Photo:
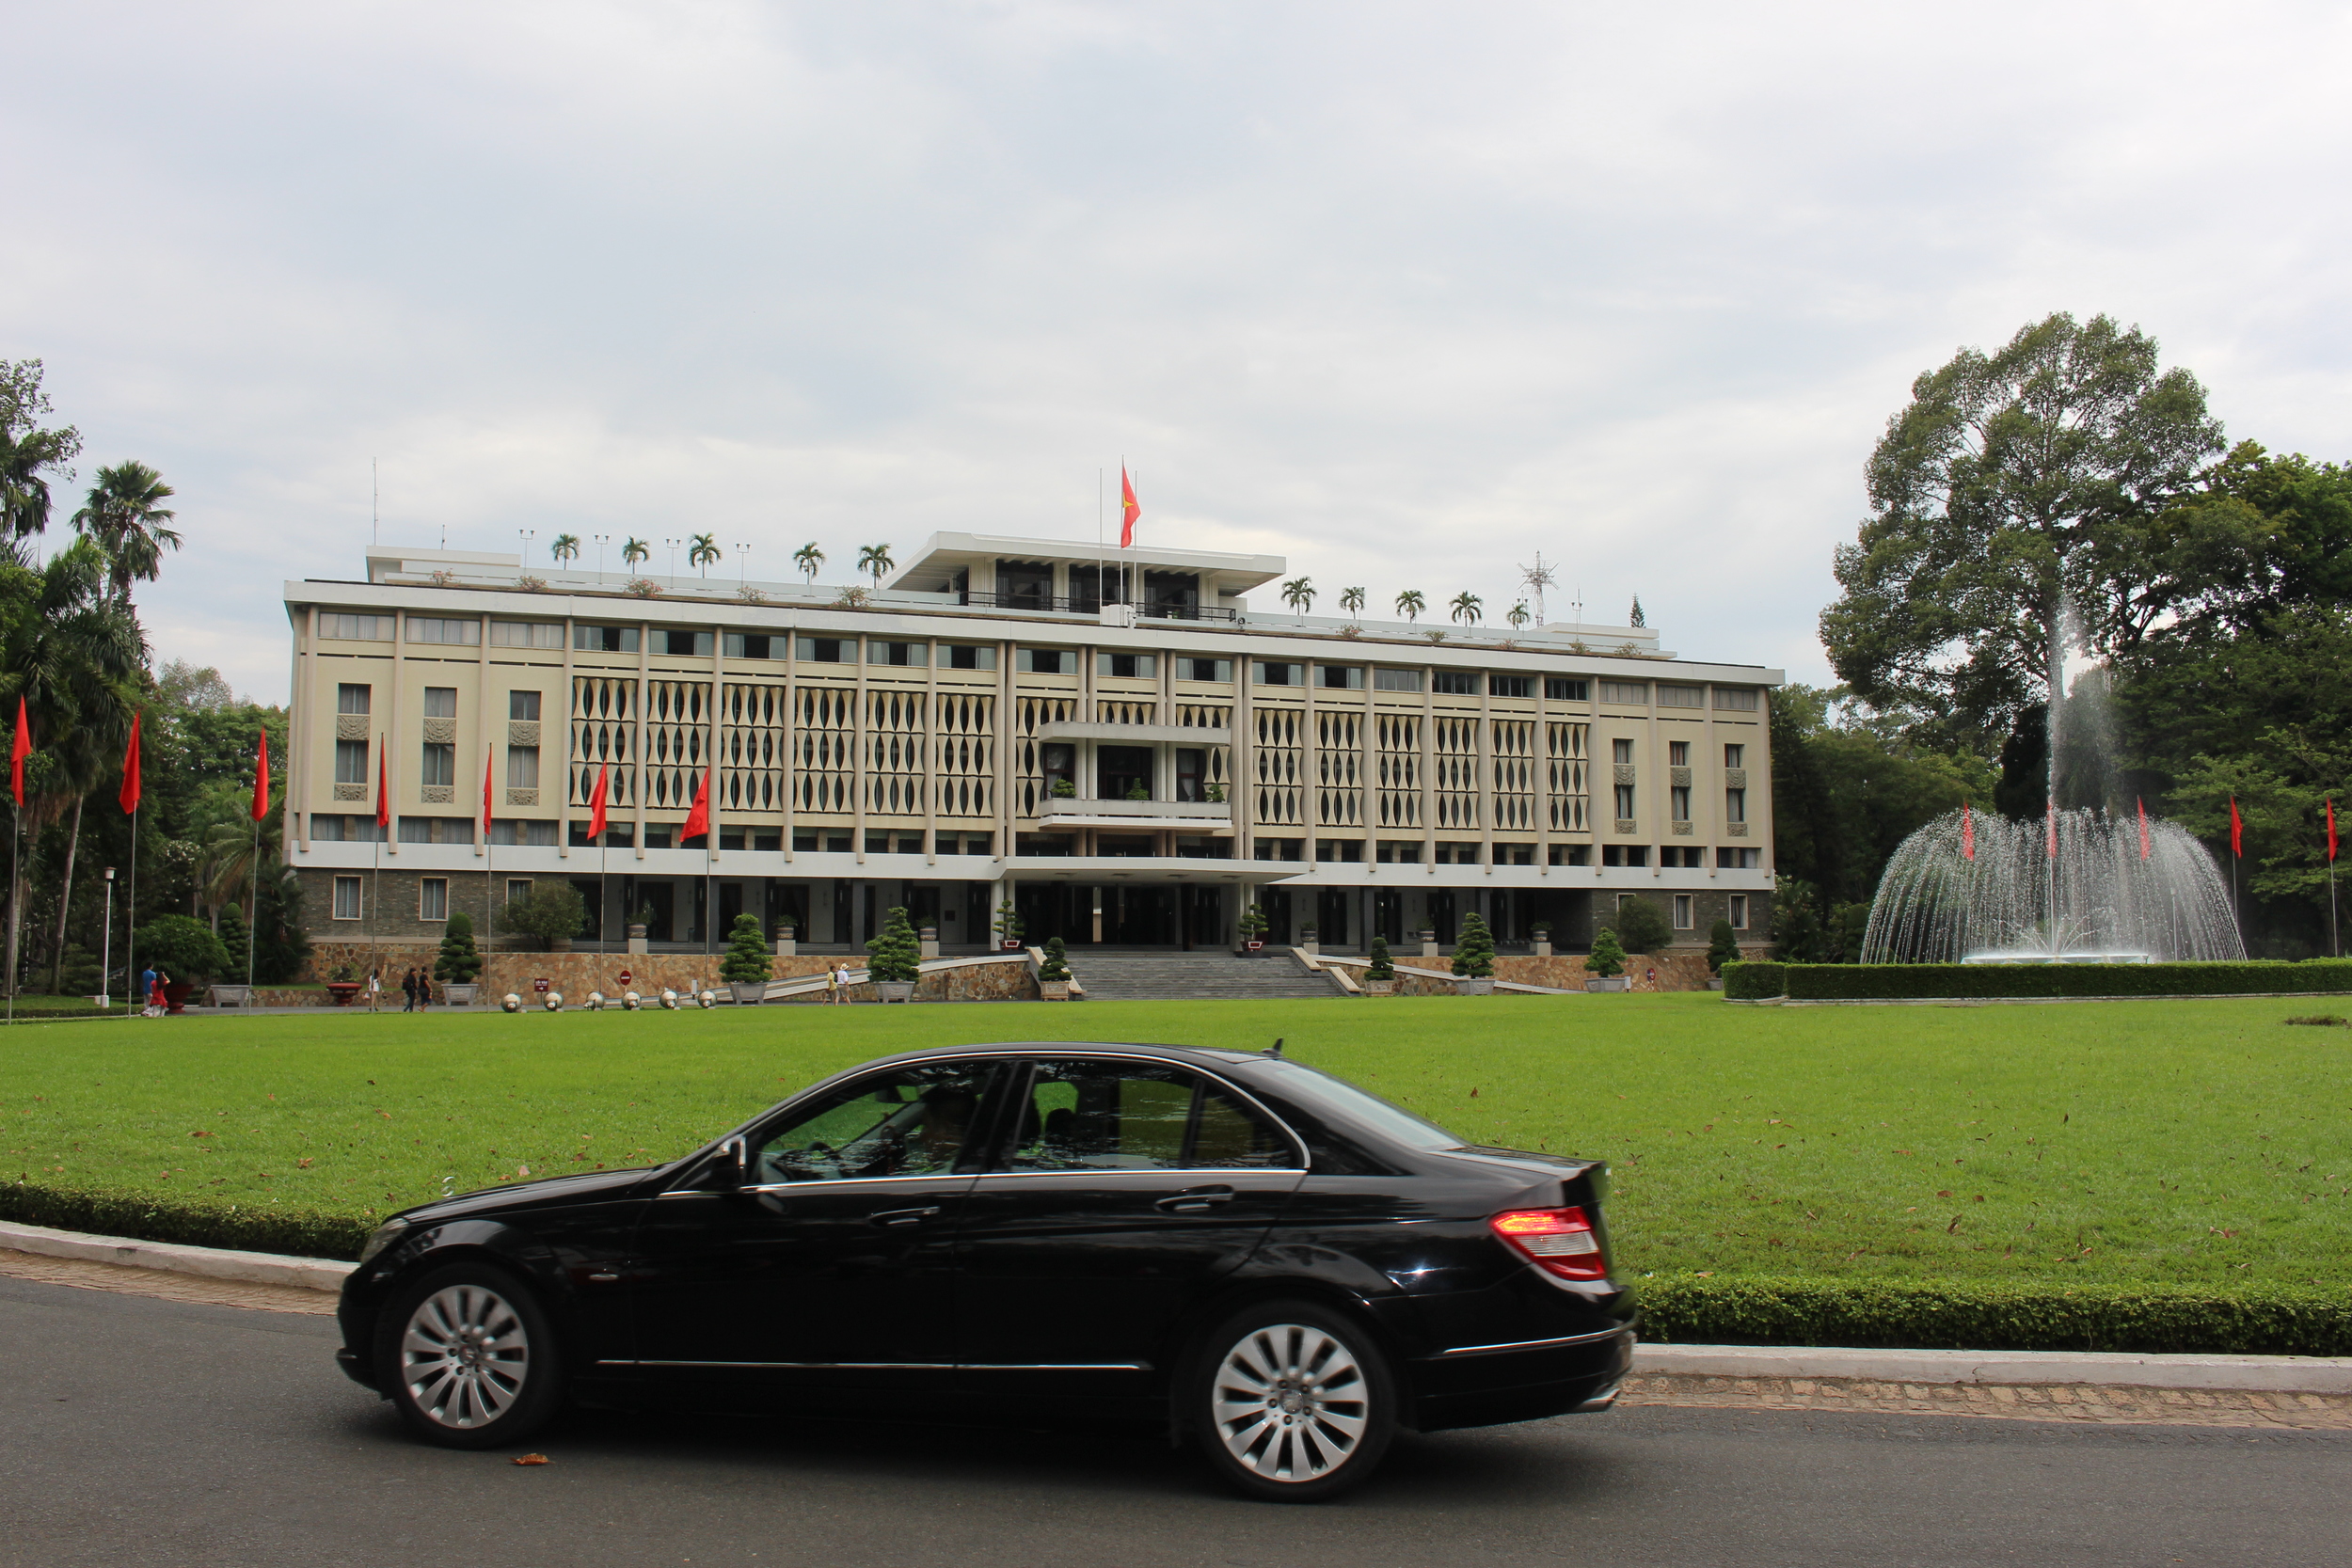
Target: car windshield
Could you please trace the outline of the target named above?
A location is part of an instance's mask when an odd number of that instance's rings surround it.
[[[1281,1070],[1280,1090],[1311,1110],[1328,1111],[1372,1129],[1409,1148],[1423,1149],[1447,1149],[1466,1147],[1464,1140],[1426,1119],[1316,1068],[1286,1059],[1269,1059],[1267,1065]]]

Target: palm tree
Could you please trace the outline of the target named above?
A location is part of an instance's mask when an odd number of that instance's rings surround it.
[[[712,533],[691,534],[688,554],[689,563],[696,565],[707,578],[708,565],[721,560],[722,552]]]
[[[1310,611],[1316,593],[1310,577],[1304,576],[1282,582],[1279,594],[1285,602],[1301,614]]]
[[[1417,622],[1418,615],[1427,608],[1424,594],[1420,590],[1406,590],[1398,595],[1394,603],[1397,611],[1406,615],[1409,622]]]
[[[797,567],[803,571],[809,580],[813,584],[826,557],[816,542],[811,541],[794,551],[791,558]]]
[[[161,553],[181,547],[181,535],[166,526],[176,515],[159,504],[175,494],[153,468],[142,463],[130,461],[98,470],[97,481],[72,520],[78,531],[96,541],[106,556],[115,597],[127,603],[134,580],[154,580],[159,577]]]
[[[1367,603],[1367,592],[1362,586],[1345,588],[1342,591],[1341,601],[1343,608],[1348,610],[1352,618],[1358,618]]]
[[[1532,616],[1525,601],[1515,603],[1506,615],[1506,619],[1515,630],[1524,627]]]
[[[649,559],[651,546],[648,541],[632,536],[626,539],[622,553],[626,569],[636,566]]]
[[[0,361],[0,534],[15,540],[46,531],[52,503],[48,474],[71,462],[81,451],[81,436],[72,426],[51,431],[38,428],[38,420],[50,412],[50,402],[40,389],[43,364],[38,358],[13,362]]]
[[[888,544],[876,544],[860,546],[857,569],[873,577],[878,591],[883,577],[895,566]]]
[[[1473,626],[1483,618],[1483,599],[1466,591],[1457,595],[1450,604],[1453,621]]]
[[[557,534],[551,544],[551,556],[558,563],[577,559],[580,551],[580,540],[577,535],[567,532]]]

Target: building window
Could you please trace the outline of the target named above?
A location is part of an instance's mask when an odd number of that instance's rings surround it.
[[[1704,690],[1701,687],[1663,683],[1660,683],[1657,689],[1657,703],[1661,707],[1699,708],[1703,706]]]
[[[1745,788],[1732,788],[1725,791],[1725,820],[1729,823],[1742,823],[1746,821],[1745,809]]]
[[[1205,798],[1203,775],[1206,751],[1197,748],[1176,748],[1174,752],[1174,799],[1179,801],[1202,801]]]
[[[337,689],[337,713],[344,715],[366,715],[371,712],[372,686],[361,684],[339,683]]]
[[[493,646],[501,646],[550,650],[560,650],[563,645],[563,626],[561,623],[521,623],[494,621],[491,625],[491,641]]]
[[[626,654],[634,654],[640,652],[641,633],[638,626],[576,625],[574,628],[574,646],[576,650]]]
[[[1627,784],[1614,785],[1614,799],[1615,819],[1621,821],[1629,821],[1635,819],[1635,786]]]
[[[457,715],[457,689],[451,688],[428,687],[424,689],[422,715],[428,719],[454,719]]]
[[[1383,668],[1374,671],[1375,690],[1420,693],[1423,689],[1422,672],[1418,670]]]
[[[1689,895],[1675,895],[1673,898],[1673,927],[1678,930],[1689,930],[1693,928],[1693,896]]]
[[[1232,679],[1232,665],[1230,659],[1181,656],[1176,659],[1175,673],[1177,679],[1224,684],[1230,684]]]
[[[362,879],[355,876],[339,876],[334,879],[332,908],[332,919],[358,921],[362,916],[361,898]]]
[[[1279,687],[1291,687],[1303,685],[1303,665],[1292,662],[1267,661],[1254,661],[1252,667],[1252,679],[1255,684]]]
[[[856,639],[824,638],[802,636],[796,639],[796,657],[800,661],[835,664],[854,661],[857,654]]]
[[[787,639],[768,634],[730,632],[724,634],[723,647],[725,657],[763,660],[779,659],[785,657]]]
[[[1680,768],[1690,766],[1690,743],[1686,741],[1669,741],[1668,746],[1668,762],[1670,766]]]
[[[403,843],[472,846],[474,823],[472,817],[430,817],[404,816],[398,819],[398,840]]]
[[[407,639],[410,642],[424,644],[478,645],[481,634],[481,622],[471,619],[439,618],[410,615],[407,619]]]
[[[1063,798],[1074,797],[1075,747],[1069,744],[1047,744],[1041,748],[1041,768],[1049,797],[1057,795]],[[1057,785],[1068,786],[1057,790]]]
[[[419,920],[428,922],[446,921],[449,911],[449,880],[444,878],[423,878],[420,882]]]
[[[868,663],[899,667],[927,667],[929,662],[929,647],[925,642],[869,641],[866,648]]]
[[[1344,863],[1359,863],[1363,857],[1363,841],[1357,839],[1317,840],[1316,861]]]
[[[1745,930],[1748,927],[1748,896],[1744,895],[1731,895],[1728,899],[1728,920],[1734,930]]]
[[[370,743],[365,740],[339,740],[335,744],[335,763],[334,783],[341,784],[364,784],[370,782],[368,776]]]
[[[1634,761],[1634,742],[1628,738],[1618,738],[1612,741],[1613,763],[1616,766],[1631,766]]]
[[[1649,864],[1649,847],[1634,845],[1604,845],[1602,848],[1602,863],[1604,867],[1624,867],[1628,868],[1645,867]]]
[[[941,649],[941,664],[943,668],[969,670],[993,670],[996,668],[996,648],[990,645],[960,644],[946,644]]]
[[[1526,844],[1499,844],[1493,847],[1493,863],[1497,865],[1530,866],[1534,864],[1534,846]]]
[[[1744,767],[1744,744],[1725,744],[1724,751],[1724,765],[1726,769],[1738,769]]]
[[[1688,823],[1691,819],[1690,811],[1692,791],[1689,786],[1672,786],[1670,790],[1670,816],[1672,821]]]
[[[1421,840],[1379,840],[1376,844],[1375,856],[1377,863],[1417,864],[1422,863],[1423,846]]]
[[[1098,654],[1098,675],[1118,678],[1157,678],[1157,659],[1156,655],[1102,652]]]
[[[1482,863],[1481,845],[1473,841],[1440,841],[1435,847],[1435,864],[1475,865]]]
[[[510,721],[537,722],[541,719],[542,693],[535,690],[510,690],[509,714]]]
[[[505,883],[506,902],[510,904],[525,902],[531,898],[533,887],[533,879],[508,879]]]
[[[557,824],[552,820],[501,817],[493,820],[488,842],[495,846],[554,847],[557,843]],[[574,841],[587,844],[583,824],[574,824],[580,836]]]
[[[372,816],[347,816],[337,814],[313,814],[310,818],[310,837],[321,842],[384,842],[384,828]]]
[[[1589,846],[1555,845],[1548,847],[1548,863],[1554,866],[1589,866],[1591,862]]]
[[[1601,681],[1599,689],[1599,701],[1604,704],[1622,705],[1646,705],[1648,701],[1647,682],[1626,682]]]
[[[1507,698],[1527,698],[1532,696],[1533,677],[1524,675],[1497,675],[1488,676],[1488,692],[1490,696]]]
[[[666,629],[656,633],[659,641],[657,651],[670,657],[707,657],[713,653],[714,634],[708,631],[679,629]]]
[[[1752,689],[1716,688],[1714,691],[1714,705],[1717,710],[1753,712],[1758,709],[1758,691]]]
[[[1757,869],[1760,864],[1760,851],[1754,848],[1737,848],[1726,847],[1716,850],[1718,869]]]
[[[536,789],[539,785],[540,748],[533,746],[509,746],[507,750],[506,784],[511,789]]]
[[[326,613],[319,616],[321,639],[342,641],[389,641],[392,636],[392,618],[389,616],[364,615],[342,613]]]
[[[1437,694],[1475,695],[1479,689],[1479,677],[1475,673],[1453,671],[1435,671],[1432,675],[1432,689]]]
[[[1589,700],[1590,683],[1584,680],[1557,677],[1547,677],[1545,683],[1546,700],[1581,703]]]
[[[1316,666],[1315,684],[1323,689],[1359,690],[1363,689],[1363,668],[1355,666]]]
[[[1070,650],[1023,647],[1017,651],[1016,668],[1018,672],[1046,674],[1076,674],[1075,652]]]
[[[1706,854],[1703,848],[1696,847],[1670,847],[1661,849],[1661,864],[1667,867],[1677,867],[1694,869],[1704,869],[1706,863]]]
[[[1303,860],[1303,840],[1293,838],[1259,838],[1253,841],[1253,858],[1259,861],[1297,862]]]
[[[452,786],[455,785],[454,745],[447,743],[425,743],[421,749],[420,784],[424,786]]]

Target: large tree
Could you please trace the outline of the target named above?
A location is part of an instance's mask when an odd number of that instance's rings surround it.
[[[0,360],[0,536],[17,540],[45,531],[52,511],[51,479],[71,478],[69,465],[81,449],[81,437],[72,426],[40,429],[42,420],[51,412],[51,403],[41,388],[43,362],[34,359],[11,362]]]
[[[1915,381],[1911,404],[1891,419],[1866,471],[1872,514],[1836,559],[1842,596],[1821,613],[1821,635],[1838,674],[1863,702],[1934,716],[1928,727],[1979,752],[1992,750],[2049,691],[2053,633],[2071,600],[2076,647],[2097,658],[2131,647],[2176,607],[2184,588],[2168,548],[2183,505],[2200,498],[2202,467],[2222,450],[2221,427],[2208,413],[2203,387],[2185,370],[2161,368],[2154,340],[2101,315],[2081,324],[2063,312],[2026,327],[1994,354],[1970,348]]]
[[[85,506],[74,515],[73,524],[84,535],[95,539],[106,552],[115,596],[127,603],[135,580],[155,581],[159,576],[163,551],[181,547],[181,535],[166,525],[175,519],[175,513],[160,504],[176,494],[154,468],[135,460],[98,469],[97,483],[88,493]]]

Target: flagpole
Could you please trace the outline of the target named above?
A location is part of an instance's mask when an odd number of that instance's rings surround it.
[[[251,857],[249,871],[247,938],[248,954],[246,985],[249,990],[253,983],[255,950],[257,946],[258,915],[259,855],[259,832],[261,822],[258,817],[254,820]]]
[[[22,895],[20,863],[21,853],[21,802],[12,809],[12,835],[10,914],[12,927],[22,927],[21,911],[17,907]],[[13,1023],[13,1006],[17,987],[17,976],[13,965],[8,979],[8,1022]]]
[[[135,806],[132,814],[132,841],[129,861],[128,894],[126,899],[126,998],[133,991],[137,972],[135,966],[135,896],[138,845],[138,808]],[[140,1016],[146,1005],[146,997],[142,994],[135,998],[135,1008],[126,1008],[126,1017]]]

